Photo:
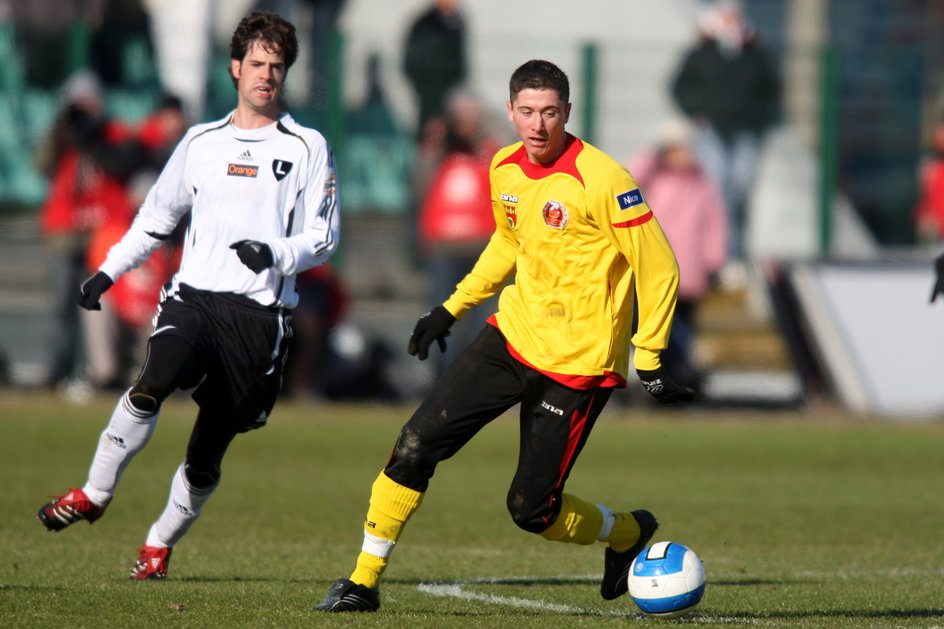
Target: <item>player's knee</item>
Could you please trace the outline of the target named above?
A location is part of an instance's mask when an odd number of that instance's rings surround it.
[[[515,524],[524,531],[537,534],[543,533],[549,526],[551,520],[548,516],[547,509],[543,509],[533,503],[524,492],[516,491],[511,491],[508,495],[506,506]]]
[[[421,492],[426,491],[429,482],[434,472],[437,461],[433,460],[430,453],[419,436],[405,427],[400,434],[390,459],[384,471],[392,480],[404,486]]]
[[[160,403],[154,396],[139,392],[135,392],[133,389],[129,394],[129,401],[134,408],[144,413],[154,414],[160,409]]]
[[[221,477],[221,471],[219,467],[213,467],[206,470],[200,469],[188,463],[184,467],[184,472],[187,480],[191,487],[199,489],[209,489],[217,485]]]
[[[154,413],[158,411],[162,403],[173,389],[173,385],[167,383],[149,373],[145,372],[132,387],[129,393],[129,399],[133,406],[142,411],[150,413]]]

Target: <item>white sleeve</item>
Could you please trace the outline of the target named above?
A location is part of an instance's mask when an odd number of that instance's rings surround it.
[[[324,263],[337,248],[340,234],[339,200],[335,161],[329,145],[323,142],[318,150],[314,151],[309,163],[309,175],[299,201],[304,208],[304,221],[299,232],[284,238],[268,242],[273,252],[274,268],[283,275],[293,275]]]
[[[137,267],[159,248],[172,233],[180,220],[191,208],[193,198],[185,178],[185,169],[190,133],[178,144],[155,183],[149,191],[130,228],[118,243],[112,246],[99,270],[104,272],[114,281],[128,271]]]

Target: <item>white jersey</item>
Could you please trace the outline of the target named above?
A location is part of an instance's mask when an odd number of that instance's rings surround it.
[[[284,112],[277,121],[260,129],[243,130],[231,124],[232,113],[224,119],[191,127],[174,151],[145,200],[128,232],[110,251],[100,269],[113,280],[142,263],[168,238],[185,214],[192,213],[183,245],[181,264],[172,281],[171,296],[182,283],[201,290],[236,293],[250,298],[263,305],[290,308],[296,306],[295,274],[325,262],[338,245],[340,224],[335,165],[331,149],[320,132],[300,125]],[[271,248],[275,264],[257,275],[244,265],[230,245],[248,239],[263,242]]]

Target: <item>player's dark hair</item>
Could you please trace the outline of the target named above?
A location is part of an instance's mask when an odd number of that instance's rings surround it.
[[[557,91],[561,101],[569,104],[569,82],[565,73],[553,63],[543,60],[530,60],[515,70],[511,77],[509,85],[510,93],[510,99],[513,103],[518,93],[524,89],[551,89]]]
[[[284,18],[276,14],[267,12],[254,12],[241,20],[233,34],[230,46],[231,59],[242,61],[253,43],[260,39],[267,52],[281,54],[287,71],[297,59],[298,53],[298,44],[294,26]]]

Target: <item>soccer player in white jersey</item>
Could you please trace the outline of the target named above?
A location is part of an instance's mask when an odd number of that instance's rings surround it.
[[[131,579],[164,579],[172,550],[193,523],[220,481],[222,457],[235,435],[264,425],[274,405],[281,380],[286,341],[290,334],[288,313],[297,302],[295,274],[325,262],[337,246],[340,226],[335,167],[331,149],[320,132],[298,125],[279,103],[286,74],[299,53],[294,26],[278,15],[256,12],[243,19],[232,36],[230,70],[237,93],[237,107],[222,120],[192,126],[176,148],[123,239],[113,247],[97,272],[81,286],[77,302],[86,309],[100,310],[99,298],[122,274],[139,265],[165,241],[185,215],[190,214],[180,265],[160,305],[142,371],[130,389],[122,396],[98,442],[86,484],[44,505],[37,515],[46,528],[56,532],[80,520],[95,521],[105,512],[126,466],[152,436],[163,401],[176,390],[196,387],[192,395],[199,408],[184,460],[173,475],[167,506],[150,528],[131,575]]]

